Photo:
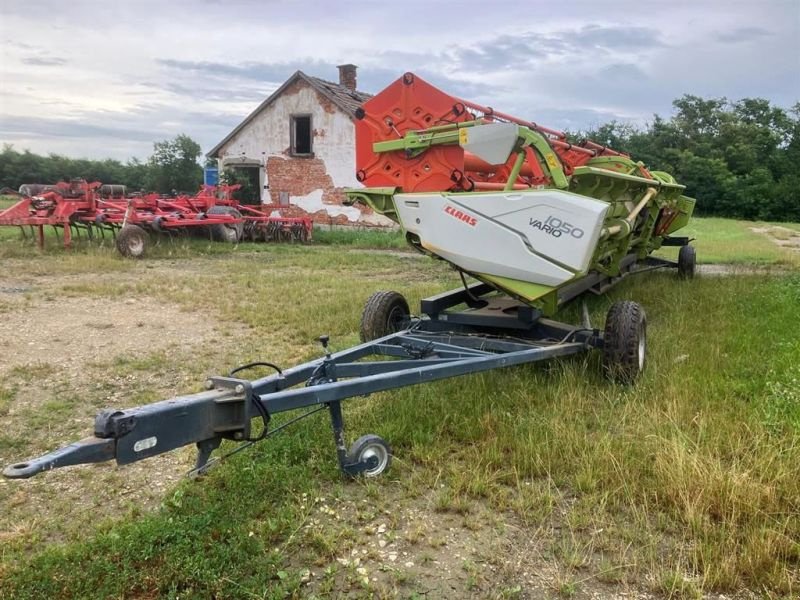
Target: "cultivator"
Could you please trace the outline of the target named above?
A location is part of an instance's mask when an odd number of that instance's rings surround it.
[[[69,248],[74,237],[85,236],[89,239],[112,237],[120,254],[131,257],[142,257],[152,234],[168,234],[194,232],[205,232],[218,241],[235,242],[244,239],[256,241],[288,241],[307,242],[311,237],[312,223],[310,218],[292,218],[275,215],[279,207],[253,207],[239,203],[232,196],[239,186],[205,186],[194,196],[182,194],[171,197],[149,194],[127,195],[125,186],[109,185],[78,179],[47,186],[25,185],[15,194],[22,198],[16,204],[0,212],[0,226],[18,226],[26,236],[26,227],[36,236],[40,248],[44,245],[45,227],[50,226],[59,232],[65,246]]]
[[[684,279],[694,276],[695,254],[687,238],[670,235],[687,223],[695,204],[668,173],[651,171],[626,155],[590,141],[571,144],[563,133],[450,96],[409,73],[364,104],[357,114],[357,179],[372,187],[347,191],[352,202],[362,202],[401,224],[412,247],[450,263],[461,275],[463,287],[422,300],[416,318],[400,293],[383,291],[372,294],[363,310],[360,328],[362,344],[336,353],[329,352],[327,335],[320,338],[325,354],[321,358],[284,370],[269,362],[252,363],[206,381],[206,391],[128,410],[107,410],[96,415],[94,436],[38,458],[9,466],[3,475],[21,479],[56,467],[112,460],[125,464],[193,443],[198,450],[195,472],[206,469],[211,454],[225,438],[253,444],[293,422],[324,409],[329,411],[340,469],[347,475],[377,476],[388,467],[392,454],[388,444],[376,435],[361,436],[348,450],[344,440],[341,400],[387,390],[595,350],[602,352],[602,364],[611,379],[632,384],[645,368],[647,322],[644,309],[636,302],[618,301],[610,306],[603,329],[592,326],[585,305],[581,324],[571,325],[549,319],[564,304],[587,293],[601,294],[629,275],[662,268],[675,268]],[[276,369],[276,374],[253,380],[238,377],[241,372],[257,365]],[[309,409],[281,426],[270,430],[272,415],[302,408]],[[677,262],[653,257],[649,253],[662,246],[680,246]],[[263,425],[257,433],[252,427],[255,418]],[[478,281],[467,284],[466,275]]]

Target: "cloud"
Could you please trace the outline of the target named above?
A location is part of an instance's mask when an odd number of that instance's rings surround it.
[[[311,74],[317,69],[325,65],[324,61],[317,61],[311,60],[289,63],[278,62],[274,63],[249,61],[233,63],[165,59],[158,59],[158,63],[168,69],[189,72],[194,76],[207,77],[205,76],[253,80],[263,82],[284,82],[294,71],[303,70]]]
[[[21,62],[27,65],[40,66],[61,66],[67,64],[68,61],[66,59],[54,57],[30,57],[26,58],[23,58]]]
[[[662,31],[653,28],[630,26],[605,26],[594,24],[590,24],[579,29],[575,38],[576,42],[579,46],[587,45],[594,50],[599,48],[629,51],[637,51],[662,47],[666,45],[661,39]]]
[[[0,122],[0,138],[12,138],[18,135],[23,135],[36,138],[63,137],[80,139],[87,138],[96,138],[123,139],[141,141],[151,141],[154,131],[98,125],[93,123],[91,119],[81,120],[74,120],[33,117],[18,117]]]
[[[0,3],[4,43],[0,47],[0,139],[39,152],[58,151],[84,156],[145,156],[152,151],[152,142],[186,132],[209,150],[296,70],[337,82],[337,63],[357,63],[359,89],[375,93],[409,70],[449,93],[558,128],[580,129],[611,119],[642,123],[654,113],[669,114],[672,100],[685,92],[716,97],[764,97],[788,107],[800,98],[797,76],[800,34],[794,2],[754,3],[708,0],[702,3],[682,0],[642,8],[636,0],[619,0],[614,6],[581,0],[560,4],[557,11],[538,10],[534,3],[516,3],[495,12],[472,0],[404,0],[402,14],[383,3],[351,0],[346,4],[309,0],[303,4],[280,1],[146,0],[129,3],[75,0],[68,6],[57,0]],[[422,15],[411,27],[398,27],[398,17]],[[23,43],[10,38],[16,31],[25,31]]]
[[[641,27],[606,26],[595,24],[590,24],[580,28],[560,30],[545,33],[530,31],[513,34],[503,34],[466,47],[460,46],[451,51],[451,55],[462,67],[479,70],[514,70],[525,64],[534,64],[543,60],[580,56],[584,58],[591,53],[600,51],[604,53],[609,50],[638,51],[661,47],[665,45],[661,40],[661,32],[656,29]]]
[[[720,32],[715,35],[715,39],[723,43],[737,43],[748,42],[771,35],[767,30],[759,27],[741,27],[730,31]]]

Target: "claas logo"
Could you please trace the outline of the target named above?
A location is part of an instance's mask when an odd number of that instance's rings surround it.
[[[478,222],[476,218],[465,213],[457,209],[450,205],[445,205],[445,211],[446,213],[473,227],[476,226],[477,222]]]

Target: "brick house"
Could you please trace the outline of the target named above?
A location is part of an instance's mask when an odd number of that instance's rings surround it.
[[[355,177],[355,140],[354,111],[372,95],[356,90],[356,65],[339,65],[339,83],[334,83],[297,71],[207,154],[208,158],[216,158],[220,170],[235,169],[248,177],[255,194],[253,201],[280,206],[284,216],[312,215],[315,222],[344,225],[390,225],[391,221],[362,206],[347,207],[342,204],[344,187],[361,187]]]

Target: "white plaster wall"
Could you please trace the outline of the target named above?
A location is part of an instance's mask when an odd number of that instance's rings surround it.
[[[232,165],[239,159],[257,159],[262,166],[260,176],[262,187],[262,203],[271,203],[269,190],[264,188],[266,182],[264,165],[271,156],[289,159],[291,115],[312,114],[312,128],[316,134],[311,145],[314,157],[323,161],[327,172],[335,187],[363,187],[355,177],[355,127],[349,116],[325,98],[322,102],[314,89],[304,82],[297,82],[297,92],[290,93],[285,92],[257,115],[220,149],[220,169],[225,161]],[[304,196],[290,196],[290,202],[311,213],[323,209],[331,216],[345,215],[350,222],[393,227],[395,222],[379,214],[364,215],[357,206],[350,207],[322,203],[323,190],[318,189]]]
[[[313,140],[314,157],[323,160],[335,187],[361,187],[355,177],[355,130],[351,119],[336,107],[329,112],[321,105],[315,90],[304,83],[298,92],[293,94],[283,94],[263,110],[222,148],[220,153],[223,159],[245,157],[252,159],[264,160],[272,155],[287,156],[290,145],[290,123],[292,114],[312,114],[312,127],[317,133]]]

